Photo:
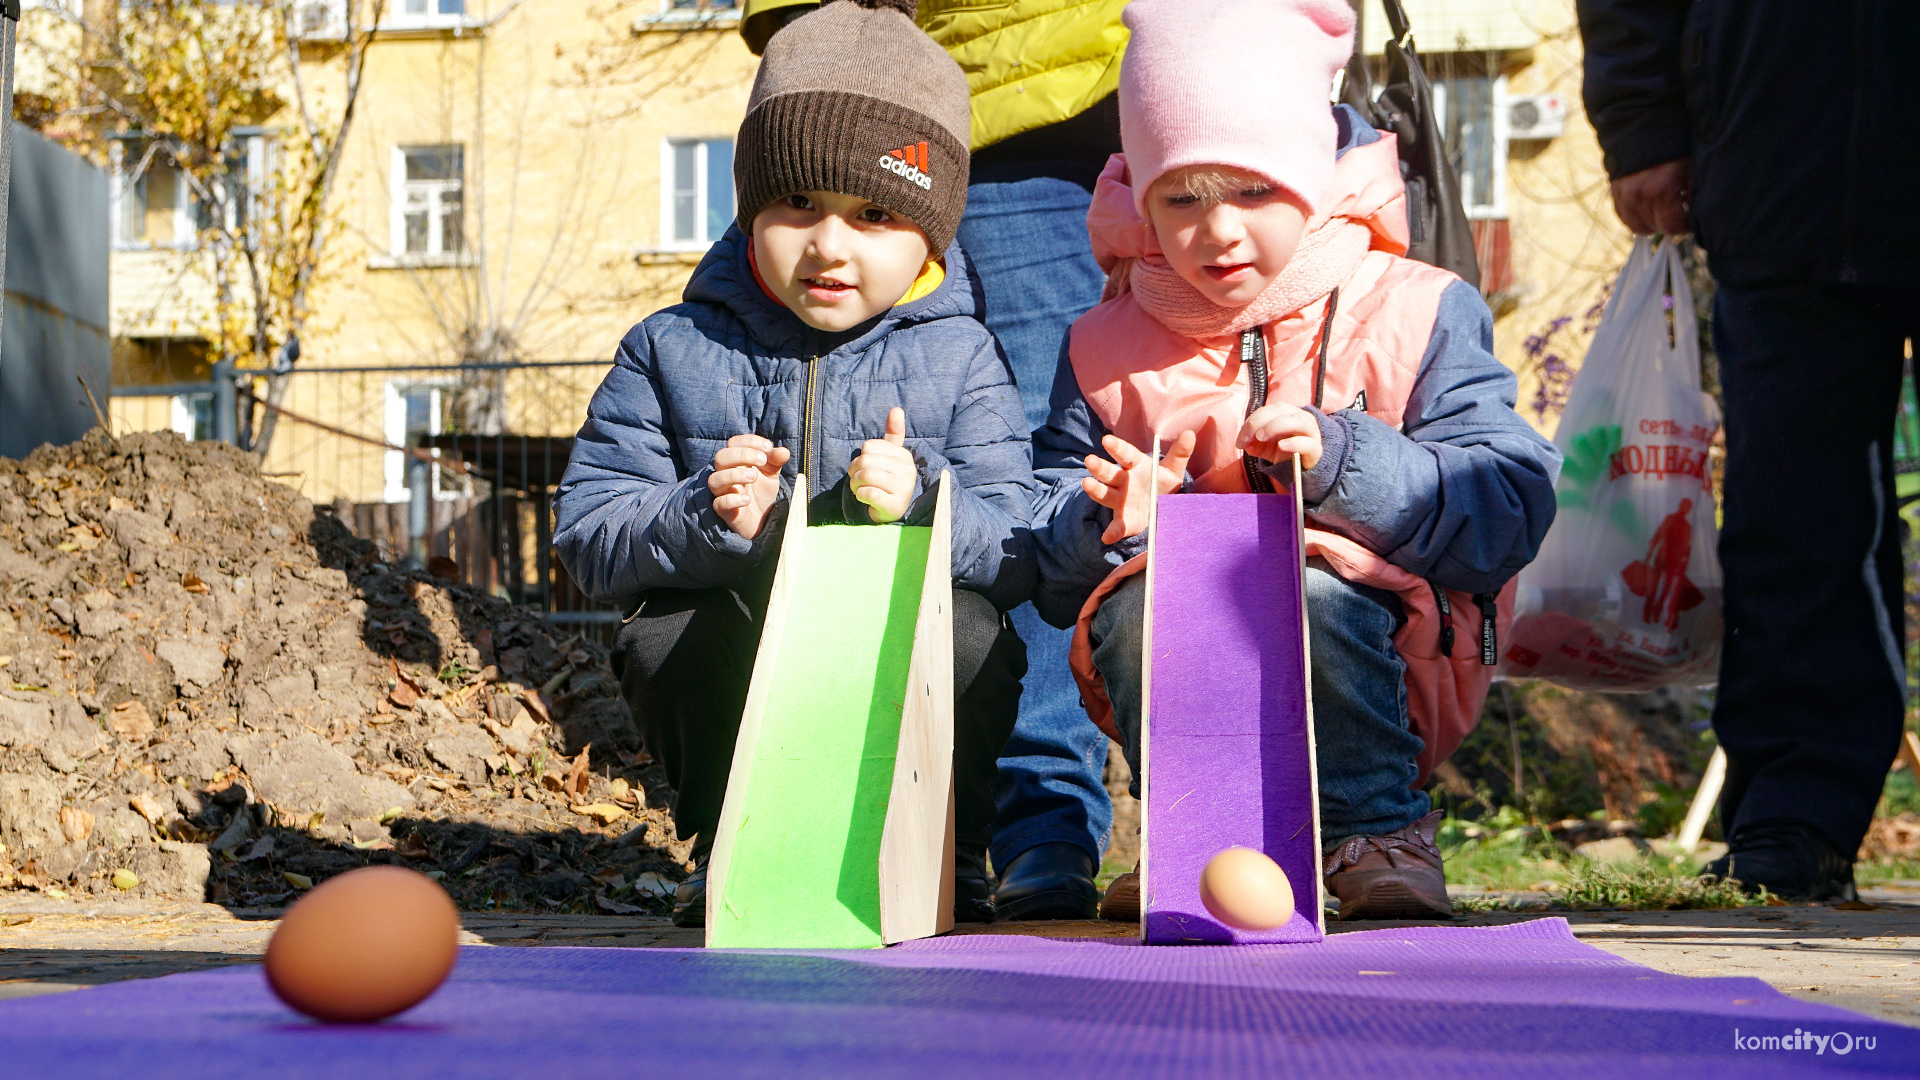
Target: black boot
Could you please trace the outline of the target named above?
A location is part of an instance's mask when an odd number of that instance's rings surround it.
[[[1701,870],[1702,875],[1736,879],[1751,892],[1761,886],[1785,900],[1817,901],[1833,899],[1852,900],[1858,899],[1853,878],[1853,861],[1812,824],[1790,819],[1772,819],[1743,825],[1730,840],[1728,853]]]
[[[1094,883],[1094,860],[1081,846],[1068,842],[1051,842],[1037,845],[1020,854],[1001,870],[993,902],[1000,918],[1010,920],[1090,920],[1096,918],[1099,895]]]
[[[992,923],[996,913],[992,882],[986,868],[986,854],[984,846],[956,845],[954,875],[955,881],[953,914],[956,923]]]
[[[675,926],[691,928],[702,928],[705,924],[707,874],[710,852],[697,853],[695,868],[676,890],[672,921]]]

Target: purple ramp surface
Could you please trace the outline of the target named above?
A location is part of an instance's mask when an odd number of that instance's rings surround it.
[[[106,1080],[373,1080],[770,1077],[1026,1078],[1273,1077],[1499,1080],[1503,1078],[1780,1077],[1836,1073],[1920,1076],[1920,1032],[1784,996],[1754,978],[1697,979],[1663,974],[1580,944],[1557,918],[1497,928],[1409,928],[1338,934],[1319,944],[1163,949],[1126,942],[983,936],[932,938],[882,950],[790,951],[466,947],[448,984],[421,1006],[385,1025],[325,1027],[295,1015],[272,997],[257,965],[130,982],[0,1004],[0,1077]]]
[[[1145,931],[1150,944],[1280,943],[1317,940],[1319,856],[1308,728],[1300,571],[1301,535],[1291,496],[1190,494],[1161,497],[1154,524],[1151,704],[1148,717]],[[1287,873],[1298,907],[1291,922],[1272,931],[1250,932],[1229,927],[1211,918],[1199,899],[1199,874],[1215,853],[1236,845],[1264,851]]]

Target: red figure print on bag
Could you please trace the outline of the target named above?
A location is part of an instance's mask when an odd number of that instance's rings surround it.
[[[1704,598],[1702,591],[1685,575],[1691,557],[1692,527],[1688,517],[1693,506],[1692,500],[1683,498],[1676,511],[1664,518],[1653,534],[1645,557],[1623,569],[1622,576],[1632,594],[1645,598],[1641,619],[1647,623],[1661,625],[1670,631],[1677,629],[1680,612],[1696,607]]]

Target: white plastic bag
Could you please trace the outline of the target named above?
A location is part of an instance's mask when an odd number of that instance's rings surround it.
[[[1709,452],[1719,421],[1717,406],[1701,389],[1693,299],[1681,258],[1670,241],[1657,250],[1643,237],[1637,239],[1569,395],[1554,441],[1566,456],[1557,490],[1558,513],[1536,560],[1523,571],[1500,674],[1518,678],[1543,678],[1574,689],[1621,691],[1708,684],[1716,681],[1722,624],[1722,587]]]

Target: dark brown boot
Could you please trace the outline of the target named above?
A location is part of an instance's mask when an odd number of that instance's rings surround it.
[[[1323,871],[1326,887],[1340,902],[1340,919],[1451,919],[1453,912],[1446,890],[1442,858],[1434,841],[1434,831],[1443,814],[1439,810],[1402,829],[1382,836],[1354,836],[1343,839],[1324,856]]]
[[[1137,863],[1135,870],[1118,876],[1107,889],[1099,905],[1098,914],[1102,920],[1125,922],[1139,922],[1141,912],[1140,884]]]

